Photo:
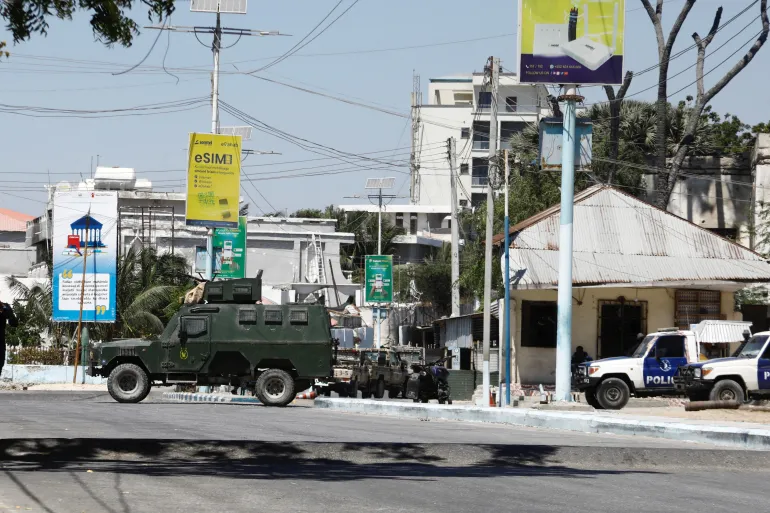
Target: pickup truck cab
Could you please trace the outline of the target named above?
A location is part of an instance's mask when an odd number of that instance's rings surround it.
[[[714,359],[703,362],[692,363],[682,367],[675,379],[675,385],[678,391],[685,394],[692,400],[733,401],[743,402],[748,398],[770,398],[770,332],[761,332],[755,334],[730,357]]]
[[[586,401],[596,409],[622,409],[628,402],[631,395],[640,396],[666,395],[675,393],[674,383],[673,379],[679,367],[690,362],[697,362],[699,352],[695,333],[674,328],[667,328],[645,336],[631,356],[607,358],[580,365],[573,376],[573,384],[579,390],[585,392]]]

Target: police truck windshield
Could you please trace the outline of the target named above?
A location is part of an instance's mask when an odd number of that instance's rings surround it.
[[[763,348],[768,338],[768,335],[755,335],[748,341],[737,356],[740,358],[755,358],[759,355]]]
[[[632,358],[642,358],[647,352],[651,344],[655,337],[654,335],[649,335],[644,338],[642,342],[638,345],[636,349],[632,355]]]

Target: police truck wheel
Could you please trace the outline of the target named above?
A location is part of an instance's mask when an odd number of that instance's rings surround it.
[[[603,409],[599,403],[596,396],[596,389],[587,389],[585,392],[585,397],[586,403],[596,409]]]
[[[148,394],[150,390],[150,385],[149,378],[144,370],[140,367],[134,364],[119,364],[110,374],[108,380],[108,390],[110,394],[117,402],[124,403],[137,403],[143,400]]]
[[[379,378],[376,383],[374,393],[374,397],[377,399],[381,399],[384,397],[385,391],[385,383],[383,378]]]
[[[293,378],[285,371],[278,369],[269,369],[261,374],[257,380],[255,389],[257,396],[262,403],[267,406],[287,406],[295,397],[295,387]]]
[[[722,380],[715,384],[714,388],[710,391],[710,400],[715,401],[737,401],[743,403],[745,400],[745,394],[740,384],[732,380]]]
[[[623,380],[616,378],[609,378],[602,382],[599,386],[596,392],[596,398],[600,406],[605,409],[612,410],[617,410],[621,409],[628,403],[630,396],[630,391],[628,386]]]

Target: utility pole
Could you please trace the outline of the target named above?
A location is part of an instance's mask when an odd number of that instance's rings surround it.
[[[460,316],[459,266],[459,223],[456,175],[456,139],[453,137],[448,139],[448,148],[450,168],[451,208],[451,304],[452,308],[450,316],[455,317]]]
[[[504,303],[504,310],[505,364],[505,392],[503,406],[507,406],[511,404],[511,346],[510,303],[510,234],[509,205],[509,183],[510,169],[508,149],[504,149],[504,154],[504,192],[505,209],[504,226],[504,283],[505,288]]]
[[[213,58],[212,91],[212,123],[211,134],[217,134],[219,126],[219,112],[218,107],[219,91],[219,70],[222,30],[219,9],[216,13],[216,25],[214,29],[214,34],[212,46]],[[207,271],[208,273],[208,264]]]
[[[574,186],[576,136],[576,104],[583,99],[577,95],[577,85],[565,85],[565,94],[558,99],[564,102],[562,158],[561,195],[559,254],[558,305],[556,368],[556,381],[555,400],[560,401],[571,401],[572,303],[573,220]]]
[[[410,203],[415,204],[420,203],[420,178],[419,174],[420,164],[420,153],[421,149],[420,136],[421,121],[420,116],[422,100],[422,95],[419,75],[413,72],[413,91],[411,96],[412,136],[412,140],[410,160]]]
[[[83,262],[81,282],[81,287],[78,326],[77,324],[76,346],[74,364],[73,379],[72,383],[75,384],[77,376],[77,369],[80,363],[81,342],[83,309],[84,305],[85,285],[87,266],[87,259],[89,247],[89,243],[90,207],[89,209],[86,215],[85,246],[83,252]],[[93,286],[96,287],[95,274]]]
[[[491,106],[489,140],[489,150],[487,196],[486,238],[485,243],[485,267],[483,309],[483,379],[482,383],[483,397],[483,405],[488,408],[490,396],[490,354],[491,304],[493,223],[494,207],[494,195],[492,187],[492,178],[496,172],[497,154],[497,113],[500,58],[489,57],[489,69],[491,84]]]

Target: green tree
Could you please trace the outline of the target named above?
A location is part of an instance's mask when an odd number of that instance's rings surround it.
[[[116,43],[127,47],[131,46],[134,36],[139,33],[139,25],[127,15],[135,5],[141,3],[134,0],[10,0],[0,3],[0,15],[6,23],[7,30],[11,32],[14,42],[26,41],[34,34],[46,35],[49,27],[49,19],[53,17],[64,20],[71,20],[75,11],[84,11],[91,14],[90,22],[95,38],[106,45],[111,46]],[[150,21],[167,19],[175,10],[174,0],[140,0],[147,8],[147,14]]]
[[[305,209],[300,209],[292,213],[290,217],[295,218],[318,219],[326,218],[326,211],[320,210],[321,209],[303,208]]]

